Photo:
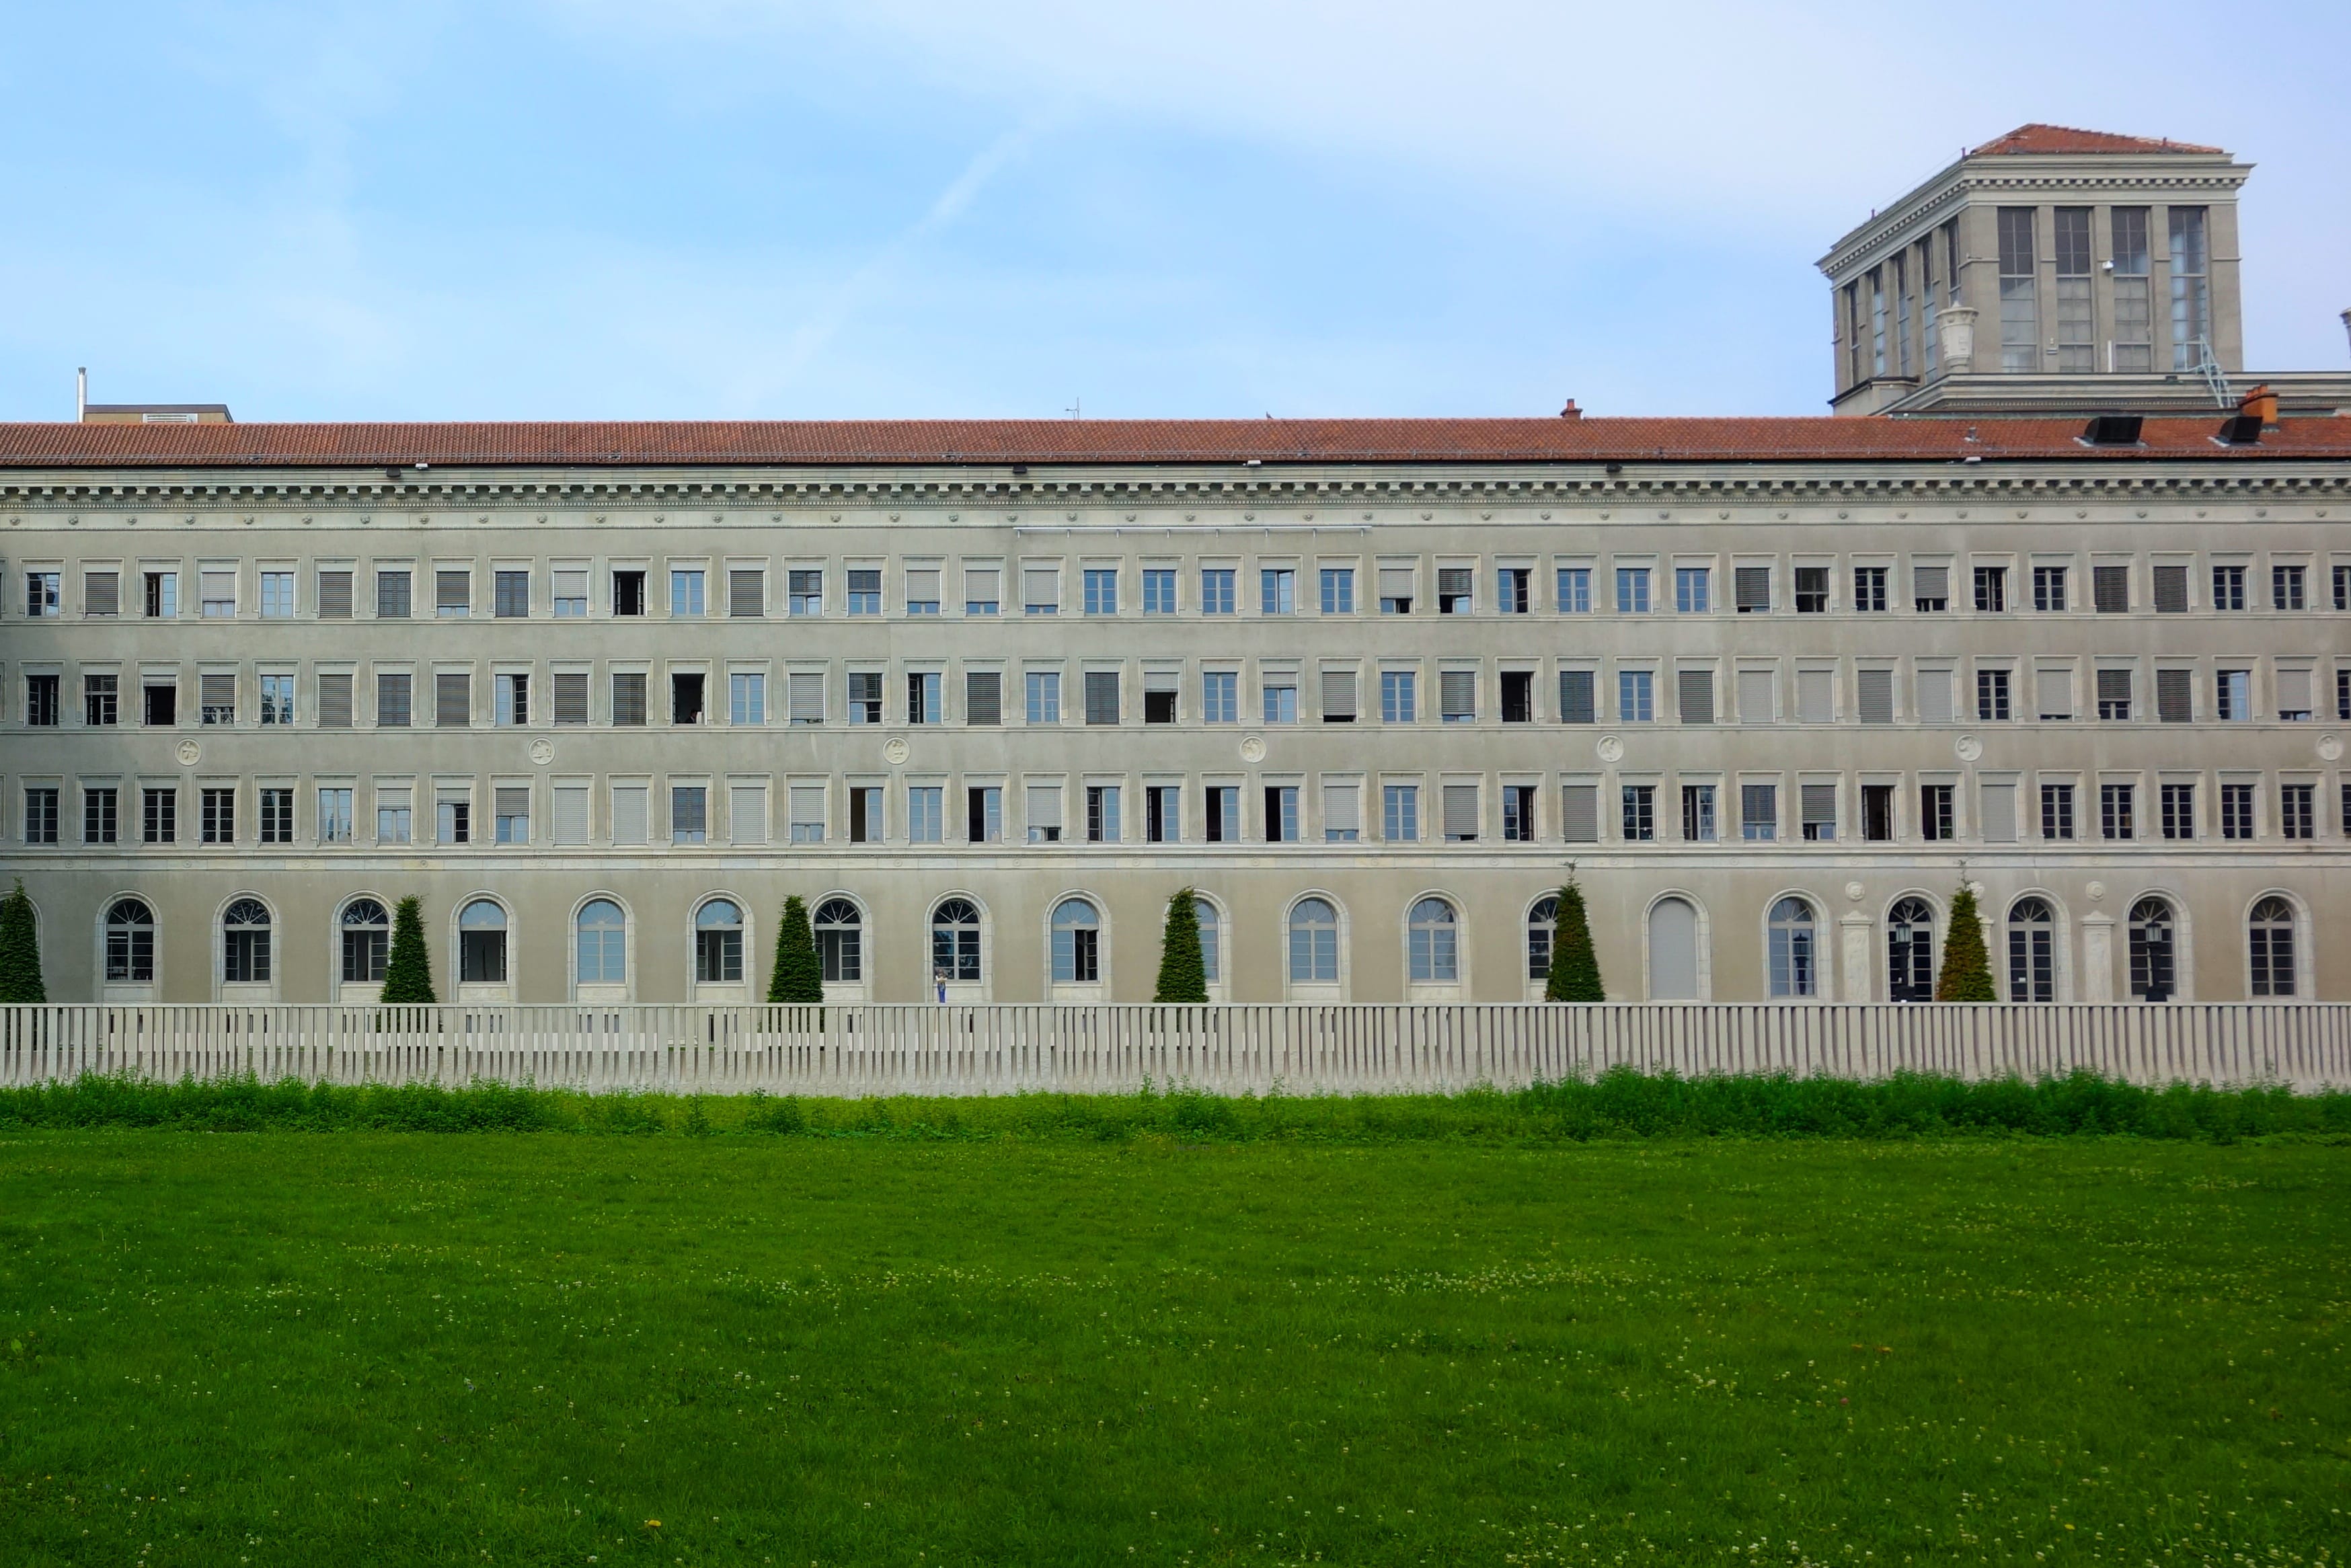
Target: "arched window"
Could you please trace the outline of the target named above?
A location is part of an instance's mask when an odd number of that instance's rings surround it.
[[[461,983],[503,984],[507,977],[507,913],[501,905],[490,899],[476,899],[464,907],[459,917],[459,976]]]
[[[228,906],[223,917],[224,948],[223,981],[232,984],[265,984],[271,979],[271,916],[264,904],[252,898],[238,898]]]
[[[2151,896],[2139,899],[2130,911],[2127,933],[2130,995],[2136,1001],[2164,1002],[2172,999],[2176,990],[2176,938],[2173,908],[2162,898]]]
[[[695,915],[695,977],[697,984],[737,984],[743,980],[743,920],[738,905],[726,899],[712,899],[702,905]]]
[[[1210,987],[1218,984],[1221,978],[1221,950],[1219,916],[1216,906],[1205,899],[1195,896],[1195,909],[1203,961],[1203,978]]]
[[[1290,911],[1289,937],[1290,977],[1293,983],[1336,984],[1339,977],[1338,940],[1338,916],[1332,904],[1321,898],[1311,897],[1301,900]]]
[[[1099,916],[1094,905],[1082,898],[1067,898],[1056,906],[1051,916],[1052,978],[1056,984],[1092,984],[1099,982]]]
[[[2053,914],[2046,900],[2030,895],[2012,904],[2008,915],[2009,988],[2011,1002],[2053,1002],[2055,998],[2055,933]]]
[[[1556,931],[1559,901],[1555,894],[1545,897],[1535,904],[1528,914],[1526,930],[1527,977],[1532,982],[1548,981]]]
[[[2290,904],[2283,898],[2273,896],[2261,899],[2252,910],[2249,925],[2250,993],[2254,998],[2290,997],[2296,995],[2296,957],[2294,948],[2294,914]]]
[[[862,915],[857,906],[848,899],[831,898],[819,904],[814,915],[814,931],[821,968],[823,984],[862,984]]]
[[[340,917],[340,977],[343,982],[380,983],[386,977],[391,922],[389,914],[378,900],[363,897],[346,904]]]
[[[1773,998],[1811,998],[1818,993],[1815,920],[1811,905],[1801,898],[1783,897],[1773,905],[1769,917],[1768,967],[1769,994]]]
[[[1935,968],[1933,912],[1923,899],[1913,897],[1900,899],[1889,912],[1887,932],[1887,999],[1897,1002],[1922,1002],[1933,1000]]]
[[[1408,972],[1411,982],[1451,984],[1458,982],[1458,919],[1453,906],[1443,898],[1424,898],[1414,904],[1408,918]]]
[[[596,898],[583,905],[576,919],[577,983],[580,985],[622,985],[626,983],[626,917],[621,906],[610,899]]]
[[[109,984],[152,984],[154,977],[154,949],[155,922],[151,909],[141,899],[127,897],[116,900],[108,909],[105,921],[105,979]]]
[[[981,917],[977,907],[966,898],[949,898],[935,907],[931,922],[934,979],[938,981],[976,983],[981,979]]]
[[[1656,1001],[1701,999],[1700,966],[1701,936],[1698,911],[1689,900],[1676,895],[1659,899],[1650,909],[1648,919],[1649,998]]]

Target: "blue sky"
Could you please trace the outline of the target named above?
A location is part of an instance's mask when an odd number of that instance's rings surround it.
[[[1825,291],[1813,263],[1840,233],[1973,143],[2032,119],[2220,143],[2259,164],[2243,212],[2249,360],[2259,369],[2343,366],[2351,286],[2351,6],[2290,1],[2243,14],[2156,0],[2127,11],[1998,4],[1909,15],[1878,5],[1154,3],[718,0],[43,6],[16,0],[0,57],[0,419],[70,418],[73,367],[89,364],[96,401],[226,401],[241,419],[997,416],[1552,413],[1572,394],[1592,413],[1819,413],[1828,380]]]

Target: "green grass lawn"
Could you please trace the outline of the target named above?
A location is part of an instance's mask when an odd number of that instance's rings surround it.
[[[827,1138],[72,1131],[0,1131],[0,1562],[109,1564],[1021,1563],[2343,1563],[2351,1536],[2351,1148],[2313,1141],[2216,1145],[2121,1138],[1335,1145]]]

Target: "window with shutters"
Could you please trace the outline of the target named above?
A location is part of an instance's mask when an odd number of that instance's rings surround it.
[[[1032,615],[1056,615],[1060,605],[1060,570],[1053,567],[1028,567],[1022,570],[1024,614]]]
[[[1296,786],[1268,785],[1264,787],[1262,795],[1264,836],[1267,842],[1283,843],[1299,841],[1299,791]]]
[[[1353,614],[1354,598],[1354,571],[1346,568],[1322,568],[1320,572],[1320,609],[1323,615]],[[1169,573],[1169,588],[1172,596],[1173,574]]]
[[[1359,784],[1352,782],[1326,782],[1322,788],[1323,841],[1330,842],[1355,842],[1360,839],[1361,792]]]
[[[670,792],[671,842],[677,845],[705,844],[708,841],[707,787],[697,784],[673,784]]]
[[[647,724],[646,675],[643,672],[619,672],[611,675],[611,722],[615,727],[643,727]]]
[[[936,568],[908,568],[904,577],[905,612],[909,616],[935,616],[941,613],[942,599],[942,571]]]
[[[728,789],[729,834],[732,842],[744,845],[765,844],[768,840],[768,790],[764,784],[732,784]]]
[[[974,843],[998,842],[1002,841],[1002,791],[999,786],[975,786],[967,789],[967,819],[966,829],[967,841]]]
[[[2314,837],[2315,802],[2315,784],[2302,782],[2286,782],[2280,785],[2280,831],[2283,838],[2290,840],[2309,840]]]
[[[318,677],[319,727],[324,729],[350,729],[352,726],[353,678],[349,673],[320,674]]]
[[[1895,722],[1894,703],[1895,671],[1890,668],[1875,668],[1865,667],[1856,671],[1856,692],[1859,721],[1865,725],[1890,725]]]
[[[907,792],[909,841],[917,843],[935,843],[944,841],[944,789],[938,786],[910,786]]]
[[[1206,615],[1234,615],[1236,602],[1235,572],[1228,569],[1204,569],[1201,572],[1201,614]]]
[[[1922,838],[1930,841],[1946,841],[1955,838],[1955,786],[1949,784],[1929,783],[1920,786],[1920,830]]]
[[[823,574],[821,569],[798,569],[788,570],[788,613],[791,616],[821,616],[823,610]]]
[[[1862,613],[1881,613],[1889,611],[1888,580],[1890,569],[1881,566],[1855,567],[1853,573],[1855,612]]]
[[[1470,613],[1472,606],[1474,574],[1473,569],[1446,567],[1438,570],[1437,613],[1447,615]]]
[[[1776,785],[1750,783],[1740,785],[1740,836],[1744,841],[1772,841],[1778,838],[1777,789]]]
[[[2035,671],[2036,713],[2041,720],[2066,720],[2073,717],[2073,672],[2069,669],[2041,668]]]
[[[617,846],[643,846],[650,841],[650,790],[645,785],[616,785],[611,788],[611,817],[612,842]]]
[[[1622,723],[1646,723],[1655,721],[1655,671],[1619,669],[1617,718]]]
[[[1442,787],[1443,831],[1446,841],[1458,842],[1475,841],[1479,836],[1479,786],[1474,783],[1447,783]]]
[[[406,672],[378,672],[376,683],[376,706],[375,723],[379,728],[405,728],[412,725],[412,676]]]
[[[2242,612],[2246,607],[2245,584],[2246,569],[2241,565],[2216,565],[2211,569],[2212,609],[2221,612]]]
[[[1709,669],[1684,669],[1677,671],[1678,719],[1685,725],[1712,725],[1715,721],[1714,698],[1714,672]]]
[[[1771,606],[1771,569],[1768,566],[1736,566],[1734,570],[1735,611],[1741,614],[1768,613]]]
[[[1803,783],[1800,785],[1801,826],[1802,837],[1806,841],[1834,841],[1837,836],[1837,807],[1838,787],[1833,783]]]
[[[2128,721],[2132,716],[2132,672],[2126,668],[2100,668],[2095,674],[2098,718],[2102,721]]]
[[[1562,567],[1556,570],[1555,591],[1555,603],[1559,612],[1564,614],[1582,614],[1591,612],[1591,570],[1584,567]]]
[[[1440,672],[1440,720],[1447,724],[1464,724],[1475,722],[1477,716],[1477,674],[1472,671],[1447,670]]]
[[[1830,724],[1835,721],[1834,687],[1834,671],[1826,669],[1800,669],[1797,673],[1798,723],[1806,724]]]
[[[1980,823],[1983,840],[1988,842],[2015,842],[2018,838],[2016,787],[2012,782],[1986,782],[1981,785],[1980,794]]]
[[[2066,568],[2060,566],[2034,566],[2032,570],[2033,607],[2036,612],[2063,612],[2068,608],[2066,588]]]
[[[1408,784],[1388,784],[1383,786],[1383,837],[1389,842],[1412,842],[1419,840],[1418,790],[1416,786]]]
[[[1588,670],[1563,670],[1559,673],[1559,715],[1561,722],[1566,724],[1589,725],[1596,723],[1595,672]]]
[[[1088,842],[1119,842],[1123,837],[1121,823],[1121,788],[1113,785],[1094,785],[1086,789],[1087,838]],[[1292,818],[1295,813],[1293,798]]]
[[[2127,613],[2129,609],[2129,567],[2122,565],[2097,565],[2093,567],[2093,601],[2095,612],[2103,614]]]
[[[877,616],[883,613],[882,572],[880,569],[854,569],[847,571],[848,612],[852,616]]]
[[[825,676],[822,672],[799,671],[788,674],[789,721],[791,726],[820,726],[825,721]]]
[[[1718,838],[1716,786],[1710,784],[1686,784],[1680,787],[1683,841],[1696,842],[1712,842]]]
[[[552,574],[553,612],[556,617],[568,619],[585,618],[588,612],[589,572],[584,569],[556,570]]]
[[[2220,787],[2220,838],[2230,841],[2249,841],[2254,837],[2255,785],[2250,783],[2223,782]]]
[[[2222,669],[2215,672],[2216,717],[2223,721],[2244,721],[2252,718],[2250,670]]]
[[[1948,611],[1948,591],[1949,567],[1940,565],[1913,565],[1914,612],[1920,613],[1939,613]]]
[[[2184,565],[2158,565],[2153,567],[2154,605],[2157,613],[2186,613],[2189,609],[2189,569]]]
[[[1882,842],[1890,841],[1895,838],[1895,786],[1888,784],[1864,784],[1861,793],[1864,841]]]
[[[1621,835],[1626,841],[1653,841],[1656,836],[1655,785],[1623,785],[1620,789]]]
[[[1563,785],[1562,789],[1562,833],[1563,841],[1569,842],[1595,842],[1599,841],[1598,820],[1598,785],[1583,783]]]
[[[2006,720],[2011,716],[2011,672],[2005,670],[1979,670],[1976,676],[1977,691],[1977,718],[1982,721]]]
[[[1030,784],[1026,790],[1027,813],[1026,818],[1027,841],[1031,844],[1055,843],[1062,840],[1062,787],[1059,784]]]
[[[1532,607],[1532,569],[1520,567],[1505,567],[1497,570],[1496,612],[1505,614],[1528,614]]]
[[[178,574],[173,571],[151,571],[143,573],[143,613],[150,618],[174,618],[177,614],[177,596]],[[2338,592],[2337,609],[2344,607]]]
[[[2158,719],[2164,723],[2189,723],[2192,721],[2193,670],[2182,668],[2160,668],[2156,671]]]
[[[972,726],[996,726],[1001,723],[1000,695],[1001,674],[995,671],[967,671],[966,723]]]
[[[2164,783],[2159,788],[2159,821],[2161,835],[2165,840],[2188,841],[2195,838],[2194,783]]]
[[[1051,725],[1061,723],[1060,673],[1053,671],[1029,671],[1025,676],[1025,722],[1030,725]],[[1235,722],[1231,717],[1225,722]]]
[[[1379,608],[1382,614],[1411,614],[1416,593],[1416,569],[1410,566],[1384,566],[1378,569],[1380,598]]]
[[[884,841],[886,831],[883,788],[876,786],[850,786],[845,792],[848,813],[848,841],[854,843],[877,843]]]
[[[498,570],[494,574],[494,618],[527,618],[529,614],[529,574],[528,570]]]
[[[436,569],[434,575],[435,586],[435,615],[441,618],[465,618],[470,612],[470,570],[463,568],[452,569]]]
[[[1110,616],[1118,613],[1118,570],[1114,568],[1102,569],[1089,568],[1083,572],[1083,613],[1089,616]]]
[[[1089,671],[1084,673],[1084,719],[1088,726],[1116,726],[1120,721],[1120,674],[1116,671]]]
[[[583,672],[557,672],[552,677],[552,721],[558,726],[586,725],[589,721],[589,673]]]
[[[1298,691],[1293,675],[1284,674],[1279,676],[1268,674],[1261,687],[1261,706],[1263,720],[1267,725],[1293,725],[1299,722]]]
[[[965,591],[965,613],[969,616],[995,616],[999,611],[999,571],[994,568],[967,568],[964,574]]]
[[[205,674],[199,675],[200,723],[206,726],[231,726],[236,722],[236,679],[234,674]],[[46,722],[55,725],[55,677],[47,677],[49,715]]]
[[[1776,720],[1776,674],[1771,669],[1740,669],[1737,674],[1740,722],[1750,724],[1770,724]]]
[[[1260,613],[1269,616],[1286,616],[1295,612],[1295,571],[1285,568],[1267,568],[1260,570]]]
[[[2109,782],[2099,785],[2101,838],[2107,841],[2130,841],[2136,837],[2135,818],[2135,786],[2126,782]]]
[[[470,702],[471,687],[469,675],[464,673],[438,672],[434,675],[435,725],[439,727],[467,727],[471,723]]]
[[[1500,793],[1502,810],[1502,839],[1509,842],[1531,842],[1536,838],[1536,786],[1510,784],[1502,786]]]
[[[942,702],[942,675],[936,672],[914,672],[907,674],[907,722],[913,725],[935,726],[944,722]]]
[[[1795,588],[1794,591],[1795,608],[1798,614],[1813,614],[1826,613],[1829,606],[1829,568],[1799,566],[1794,570]]]
[[[764,570],[757,568],[730,568],[727,572],[728,589],[728,613],[731,618],[761,618],[764,614]]]
[[[527,845],[530,841],[529,815],[530,789],[527,787],[499,786],[493,789],[494,822],[494,842],[504,845]]]
[[[883,720],[883,673],[879,671],[852,671],[848,674],[848,697],[847,720],[851,725],[879,726]]]
[[[2309,721],[2313,716],[2314,672],[2307,668],[2280,668],[2275,671],[2277,717],[2280,721],[2295,722]]]
[[[1503,671],[1500,675],[1500,719],[1505,724],[1525,724],[1533,722],[1535,673],[1531,671]]]
[[[112,571],[90,571],[85,573],[84,615],[99,618],[116,617],[120,612],[120,574]]]
[[[556,845],[575,846],[588,844],[590,837],[590,788],[583,784],[557,785],[552,793],[552,841]]]
[[[236,613],[237,573],[232,570],[202,570],[199,574],[200,612],[204,618],[234,618]],[[44,615],[57,615],[57,573],[33,574],[42,586],[36,593],[37,607],[30,612]]]

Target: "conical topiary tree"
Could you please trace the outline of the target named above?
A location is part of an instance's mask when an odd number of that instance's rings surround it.
[[[812,1004],[822,1002],[821,969],[806,906],[798,895],[788,896],[781,912],[767,1000],[771,1003]]]
[[[1974,892],[1963,883],[1954,896],[1941,967],[1933,996],[1936,1001],[1960,1002],[1990,1002],[1997,999],[1991,966]]]
[[[41,966],[36,913],[19,878],[5,897],[0,897],[0,1004],[46,1003],[46,988]]]
[[[1559,889],[1554,933],[1545,986],[1545,1000],[1567,1002],[1603,1002],[1606,998],[1580,888],[1573,881]]]
[[[432,977],[419,897],[410,895],[400,899],[396,907],[385,977],[380,998],[384,1004],[433,1006],[438,1002]]]
[[[1188,886],[1177,891],[1170,899],[1165,914],[1162,954],[1154,1000],[1159,1003],[1205,1003],[1208,1001],[1204,956],[1201,944],[1195,890]]]

